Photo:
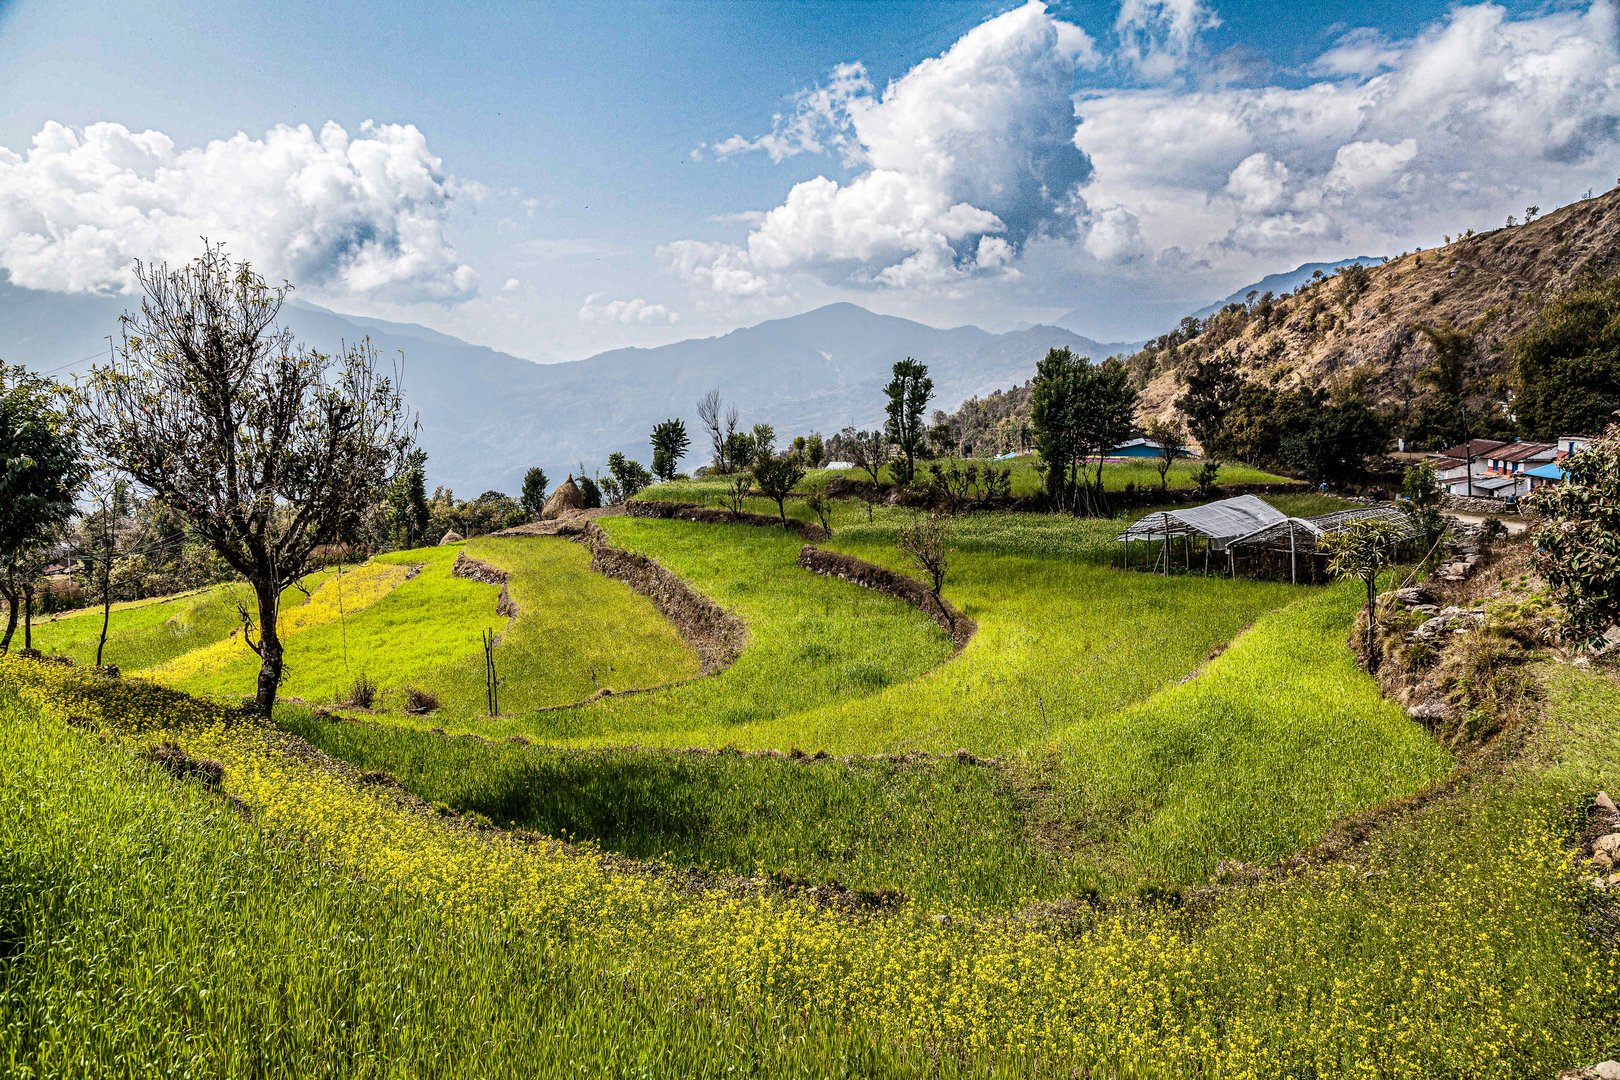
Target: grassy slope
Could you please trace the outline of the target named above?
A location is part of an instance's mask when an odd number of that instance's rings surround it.
[[[1204,880],[1221,858],[1267,863],[1313,840],[1335,819],[1443,778],[1453,759],[1360,671],[1343,642],[1359,596],[1350,584],[1311,594],[1265,617],[1193,679],[1092,724],[1078,724],[1056,733],[1062,761],[1054,771],[1059,816],[1088,838],[1116,843],[1120,870],[1126,877],[1177,886]]]
[[[484,537],[467,543],[468,554],[510,572],[509,591],[519,613],[509,626],[495,626],[502,638],[496,652],[497,672],[502,681],[500,707],[503,712],[525,712],[581,700],[604,687],[619,691],[649,687],[698,675],[698,659],[651,603],[622,584],[590,571],[588,550],[565,539]],[[396,681],[417,683],[438,694],[443,704],[439,717],[482,715],[485,707],[483,659],[475,632],[460,656],[421,667],[401,662]],[[421,628],[421,613],[400,612],[414,634]],[[493,596],[484,595],[478,602],[493,605]]]
[[[224,639],[240,627],[237,600],[252,605],[252,593],[241,585],[223,584],[179,596],[123,603],[113,605],[104,660],[130,672],[151,668],[191,651]],[[100,608],[86,608],[61,614],[35,623],[33,634],[35,647],[47,653],[69,656],[79,663],[93,663],[103,617]],[[305,596],[290,587],[283,595],[282,604],[289,608],[305,603]],[[328,575],[323,570],[304,579],[306,588],[315,589]]]
[[[1182,884],[1203,879],[1219,858],[1275,859],[1317,835],[1336,817],[1438,778],[1450,759],[1380,697],[1341,645],[1352,606],[1346,596],[1251,582],[1120,573],[1104,566],[1117,523],[1015,515],[976,515],[960,521],[949,595],[981,624],[962,656],[873,692],[830,691],[828,678],[902,656],[891,629],[873,636],[839,633],[858,622],[842,604],[863,603],[893,619],[907,609],[844,584],[812,578],[790,564],[798,540],[754,528],[616,519],[607,523],[618,542],[647,552],[748,617],[754,634],[748,651],[731,672],[677,690],[477,727],[559,742],[826,748],[840,754],[955,749],[1014,755],[1004,767],[895,767],[861,762],[806,765],[760,757],[567,752],[465,742],[289,715],[293,730],[348,759],[392,771],[424,797],[528,829],[593,838],[616,852],[734,873],[768,873],[902,892],[932,906],[1006,905],[1143,882]],[[887,511],[878,525],[845,528],[833,545],[880,562],[903,565],[891,542],[901,514]],[[1208,654],[1258,617],[1261,624],[1198,680],[1177,686]]]
[[[495,612],[498,587],[454,576],[450,570],[460,545],[391,553],[347,574],[344,598],[336,590],[345,583],[333,578],[314,594],[308,619],[289,618],[286,636],[288,675],[283,685],[284,696],[329,703],[345,697],[355,678],[364,673],[381,688],[380,706],[399,709],[408,685],[436,692],[443,706],[434,717],[472,719],[486,711],[481,634],[487,628],[502,635],[496,662],[502,682],[502,708],[524,711],[581,700],[603,686],[625,690],[695,675],[697,660],[646,599],[588,569],[588,554],[581,546],[556,538],[485,538],[471,543],[468,553],[513,572],[512,596],[520,611],[512,623]],[[243,647],[217,655],[189,654],[154,674],[167,683],[194,693],[230,695],[252,685],[258,660]],[[406,580],[408,567],[421,569]]]
[[[950,647],[943,633],[915,609],[847,583],[807,574],[794,564],[803,539],[770,529],[619,518],[600,522],[618,546],[648,554],[749,623],[749,644],[735,664],[723,673],[652,694],[613,697],[579,708],[478,722],[477,730],[492,734],[518,733],[580,744],[623,743],[694,745],[693,727],[702,727],[713,746],[737,740],[754,724],[784,713],[851,696],[863,696],[915,676],[942,661]]]
[[[703,477],[658,485],[643,494],[641,498],[678,500],[718,505],[722,502],[726,487],[725,478]],[[1123,491],[1128,484],[1141,488],[1159,488],[1160,480],[1156,464],[1149,459],[1112,461],[1104,466],[1104,487],[1110,491]],[[1035,467],[1038,459],[1032,454],[1005,462],[974,461],[978,465],[1010,469],[1013,494],[1019,497],[1036,495],[1043,490],[1044,477]],[[1220,466],[1219,481],[1223,484],[1279,483],[1289,479],[1234,462]],[[1166,478],[1168,487],[1179,490],[1190,489],[1203,463],[1180,461],[1172,466]],[[798,487],[801,492],[820,480],[834,478],[859,479],[866,475],[858,470],[810,470]],[[919,479],[926,479],[927,462],[919,464]],[[775,504],[759,500],[760,505],[769,507],[768,512],[775,513]],[[891,471],[886,467],[881,474],[887,482],[891,479]]]
[[[1620,1030],[1620,963],[1588,933],[1596,914],[1565,854],[1592,788],[1620,784],[1619,688],[1598,673],[1561,670],[1550,677],[1548,717],[1513,771],[1393,823],[1346,862],[1226,892],[1190,910],[1152,907],[1078,916],[1060,933],[1026,921],[934,920],[907,912],[857,919],[767,897],[739,900],[602,870],[593,860],[545,845],[485,841],[399,808],[386,787],[346,787],[277,752],[251,728],[223,731],[146,695],[107,705],[105,685],[0,659],[0,797],[21,813],[0,818],[0,916],[10,959],[0,967],[0,1059],[39,1075],[113,1075],[189,1061],[198,1073],[307,1074],[334,1062],[347,1074],[477,1075],[719,1073],[736,1064],[755,1075],[1054,1074],[1541,1076],[1611,1054]],[[192,787],[171,785],[109,745],[59,726],[69,712],[92,714],[136,746],[158,736],[138,728],[167,718],[187,745],[225,761],[227,791],[253,809],[257,825],[300,844],[271,843]]]
[[[790,1075],[891,1072],[890,1055],[823,1023],[810,1044],[773,1040],[765,1007],[667,1012],[668,995],[630,996],[589,935],[575,944],[506,916],[462,920],[434,894],[361,882],[351,870],[265,833],[194,783],[178,783],[141,760],[43,717],[0,677],[0,800],[16,811],[0,816],[0,1072],[13,1076],[88,1078],[108,1076],[415,1077],[615,1075],[724,1075],[741,1068]],[[741,1043],[727,1033],[739,1019],[757,1034]]]

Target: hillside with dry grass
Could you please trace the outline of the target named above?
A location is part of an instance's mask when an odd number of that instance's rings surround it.
[[[1502,381],[1511,366],[1506,345],[1534,320],[1546,302],[1590,275],[1620,272],[1620,193],[1620,188],[1561,208],[1529,223],[1457,239],[1440,248],[1403,254],[1381,265],[1325,277],[1281,298],[1254,297],[1247,305],[1232,305],[1204,321],[1195,334],[1177,330],[1152,342],[1129,361],[1143,384],[1143,415],[1163,414],[1181,391],[1180,373],[1193,363],[1212,357],[1233,359],[1240,373],[1278,387],[1311,386],[1338,388],[1359,381],[1370,396],[1391,409],[1398,422],[1407,418],[1422,393],[1414,393],[1418,373],[1435,362],[1434,347],[1423,326],[1464,332],[1473,342],[1470,391],[1482,399],[1500,400]]]

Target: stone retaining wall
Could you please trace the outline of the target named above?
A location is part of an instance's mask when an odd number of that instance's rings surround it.
[[[951,636],[956,651],[961,651],[976,630],[976,623],[945,601],[936,599],[929,588],[913,578],[875,565],[850,555],[825,550],[807,544],[800,552],[797,564],[810,572],[836,577],[890,596],[912,605],[926,614]]]
[[[765,527],[784,528],[796,532],[808,540],[817,541],[827,539],[827,533],[820,525],[795,519],[788,519],[785,525],[780,518],[751,513],[734,514],[727,509],[673,501],[649,500],[633,500],[625,504],[624,510],[631,517],[673,519],[716,524],[743,524]]]
[[[1517,509],[1510,509],[1505,500],[1482,497],[1472,497],[1447,493],[1444,497],[1443,503],[1444,509],[1465,513],[1488,515],[1512,515],[1517,513]]]
[[[464,550],[459,552],[452,566],[453,576],[501,587],[496,606],[496,613],[512,620],[519,612],[507,589],[509,573],[470,556]]]
[[[571,537],[585,544],[591,552],[591,569],[626,583],[636,592],[648,598],[677,629],[698,654],[704,674],[711,674],[730,666],[741,652],[747,638],[746,623],[687,585],[675,575],[648,557],[612,547],[602,530],[592,522]]]

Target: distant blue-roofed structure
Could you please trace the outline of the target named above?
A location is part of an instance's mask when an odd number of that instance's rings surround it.
[[[1163,446],[1156,441],[1143,438],[1136,438],[1114,447],[1104,456],[1114,458],[1157,458],[1163,453]],[[1191,451],[1184,448],[1177,451],[1177,457],[1192,457]]]
[[[1527,478],[1530,492],[1534,492],[1548,486],[1558,484],[1566,478],[1565,470],[1560,462],[1548,462],[1531,469],[1525,470],[1522,476]]]

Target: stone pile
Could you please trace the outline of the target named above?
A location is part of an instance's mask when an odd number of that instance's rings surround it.
[[[1607,792],[1599,791],[1589,811],[1587,828],[1583,833],[1583,854],[1587,856],[1593,873],[1589,880],[1592,886],[1601,890],[1620,890],[1620,812]]]
[[[1464,633],[1478,628],[1484,624],[1486,614],[1482,611],[1449,606],[1437,611],[1408,635],[1408,640],[1417,643],[1435,644],[1445,635]]]
[[[1432,593],[1421,587],[1406,587],[1394,591],[1391,596],[1395,603],[1409,611],[1427,616],[1424,622],[1407,635],[1408,642],[1434,644],[1449,634],[1463,633],[1480,627],[1485,622],[1485,613],[1480,610],[1450,606],[1440,607]]]
[[[1620,1061],[1611,1059],[1588,1067],[1562,1070],[1558,1075],[1558,1080],[1620,1080]]]

